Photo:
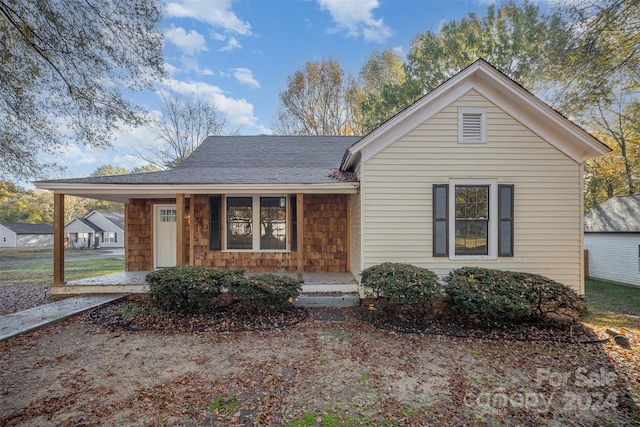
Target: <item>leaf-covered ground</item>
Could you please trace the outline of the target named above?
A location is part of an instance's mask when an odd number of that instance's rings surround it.
[[[217,327],[189,328],[190,323],[174,324],[164,318],[156,327],[138,328],[116,322],[104,312],[88,314],[0,344],[0,425],[192,425],[333,426],[514,425],[638,425],[638,411],[629,392],[628,374],[620,374],[604,350],[606,345],[468,338],[403,333],[377,328],[347,310],[345,322],[314,322],[314,312],[293,311],[291,318],[262,319],[263,331],[219,332]],[[117,312],[136,317],[135,307],[130,305]],[[638,346],[636,334],[631,344]]]

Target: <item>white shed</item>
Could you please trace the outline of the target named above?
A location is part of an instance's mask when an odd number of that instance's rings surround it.
[[[636,286],[640,286],[640,194],[615,197],[590,209],[585,214],[585,226],[584,247],[588,250],[589,258],[589,277],[612,282]]]
[[[15,247],[38,246],[44,246],[53,245],[53,226],[50,224],[37,224],[15,223],[0,223],[0,247]]]

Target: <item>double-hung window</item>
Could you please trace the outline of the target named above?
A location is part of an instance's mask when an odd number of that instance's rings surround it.
[[[286,197],[260,197],[260,249],[265,250],[286,250]]]
[[[287,198],[283,196],[244,196],[236,197],[228,196],[226,200],[226,249],[233,250],[268,250],[283,251],[287,249]]]
[[[104,232],[103,235],[103,243],[116,243],[116,233],[114,232]]]
[[[227,197],[227,245],[228,249],[253,249],[253,197]]]
[[[490,256],[490,243],[489,234],[492,228],[489,220],[490,204],[490,193],[491,185],[467,185],[463,184],[453,186],[454,198],[455,202],[451,204],[454,211],[454,226],[452,231],[454,235],[455,249],[455,256]]]
[[[451,179],[448,184],[433,185],[433,256],[447,256],[452,259],[494,259],[500,256],[513,256],[513,207],[514,185],[498,185],[496,179]]]

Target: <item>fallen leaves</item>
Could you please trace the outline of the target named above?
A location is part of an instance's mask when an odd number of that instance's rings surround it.
[[[379,329],[359,319],[354,311],[345,310],[346,322],[314,322],[308,311],[301,317],[292,311],[293,321],[284,317],[252,319],[237,309],[216,322],[203,316],[190,320],[158,317],[147,323],[134,317],[126,318],[113,305],[34,333],[0,344],[0,389],[8,392],[0,401],[0,425],[192,425],[267,426],[364,425],[545,425],[623,425],[633,423],[635,407],[627,401],[627,381],[602,350],[611,344],[583,345],[549,341],[533,342],[492,338],[454,337],[444,335],[401,333],[395,330]],[[595,382],[588,387],[580,383],[577,370],[584,369],[586,377],[617,372],[616,382]],[[236,333],[216,332],[220,324],[244,330]],[[621,360],[632,362],[634,354],[619,353]],[[609,396],[611,405],[599,407],[598,402]],[[637,348],[637,336],[631,336],[632,348]]]

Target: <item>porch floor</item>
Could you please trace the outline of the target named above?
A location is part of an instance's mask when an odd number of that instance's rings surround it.
[[[51,285],[51,295],[102,294],[131,293],[143,293],[147,291],[145,280],[148,271],[138,271],[134,272],[122,272],[70,281],[65,284]],[[352,273],[304,273],[304,281],[302,287],[302,293],[327,293],[331,292],[350,293],[358,293],[358,284]],[[273,273],[278,275],[296,278],[296,273]],[[251,275],[258,273],[247,273]]]

